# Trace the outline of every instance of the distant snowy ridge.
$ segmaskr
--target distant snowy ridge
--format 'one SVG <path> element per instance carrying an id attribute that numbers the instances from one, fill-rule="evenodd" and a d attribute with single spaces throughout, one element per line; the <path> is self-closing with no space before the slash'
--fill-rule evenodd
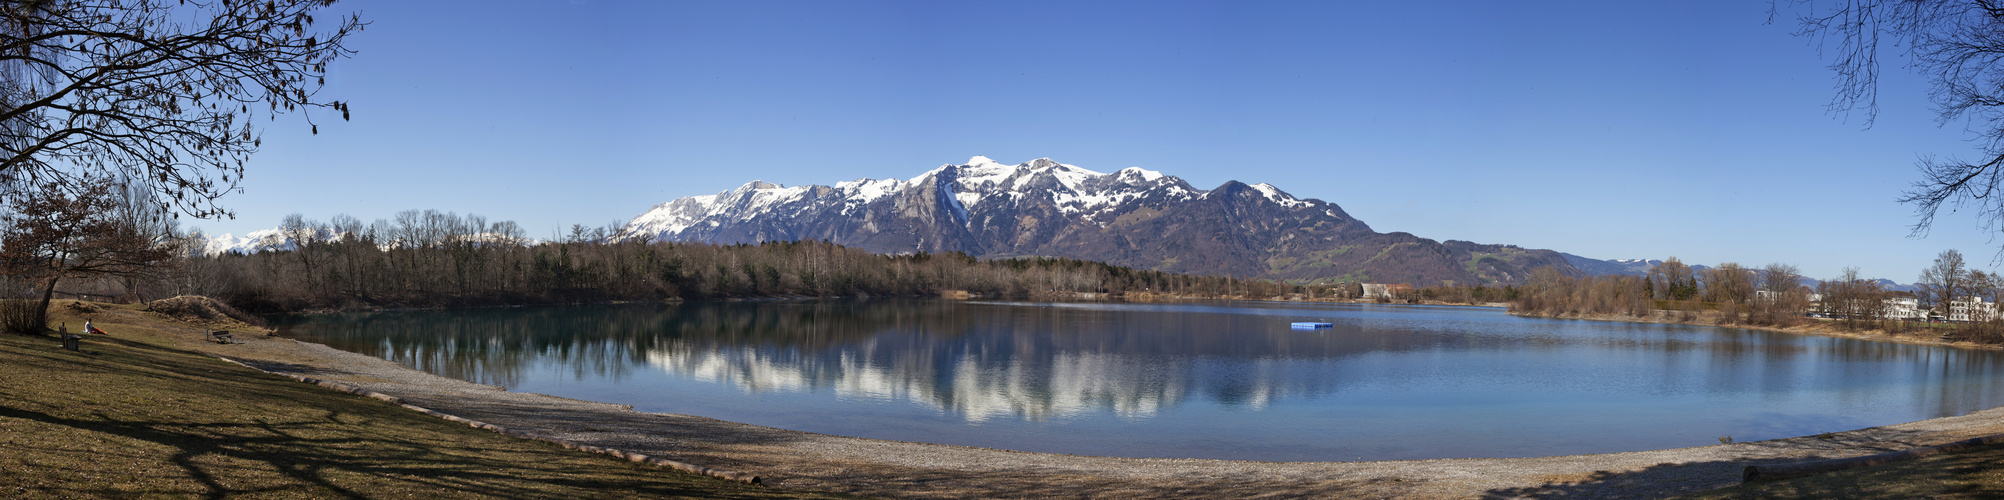
<path id="1" fill-rule="evenodd" d="M 1482 283 L 1519 281 L 1538 265 L 1570 266 L 1555 252 L 1459 241 L 1435 241 L 1404 233 L 1378 233 L 1331 202 L 1296 197 L 1273 185 L 1229 181 L 1209 190 L 1196 189 L 1180 178 L 1135 166 L 1105 173 L 1044 158 L 1012 165 L 977 155 L 964 163 L 942 165 L 907 179 L 860 179 L 828 185 L 788 186 L 757 180 L 720 193 L 675 199 L 656 205 L 628 221 L 618 237 L 731 244 L 777 241 L 826 241 L 875 253 L 958 252 L 981 258 L 1066 257 L 1155 271 L 1295 280 L 1299 282 L 1366 279 L 1416 283 Z"/>
<path id="2" fill-rule="evenodd" d="M 1176 201 L 1186 201 L 1202 195 L 1178 178 L 1135 166 L 1106 174 L 1043 158 L 1015 165 L 1005 165 L 984 156 L 974 156 L 965 164 L 942 166 L 909 179 L 860 179 L 827 186 L 818 185 L 787 187 L 762 181 L 752 181 L 734 189 L 715 194 L 681 198 L 657 205 L 629 221 L 622 234 L 629 237 L 643 235 L 664 240 L 705 240 L 707 231 L 772 215 L 799 216 L 821 213 L 848 217 L 877 204 L 892 204 L 902 211 L 927 209 L 912 204 L 922 198 L 936 198 L 954 223 L 965 226 L 982 222 L 975 219 L 981 212 L 1031 203 L 1048 203 L 1065 215 L 1101 225 L 1111 221 L 1107 216 L 1127 202 L 1154 195 Z M 1261 192 L 1278 203 L 1304 204 L 1271 186 L 1262 185 Z M 773 240 L 797 239 L 775 234 Z"/>
<path id="3" fill-rule="evenodd" d="M 287 251 L 297 249 L 297 243 L 278 228 L 247 232 L 242 238 L 229 233 L 208 238 L 203 250 L 205 255 L 216 256 L 230 253 L 245 254 L 253 254 L 264 251 Z"/>
<path id="4" fill-rule="evenodd" d="M 291 234 L 280 228 L 249 231 L 244 237 L 237 237 L 230 233 L 206 238 L 202 251 L 203 255 L 214 256 L 234 253 L 246 255 L 269 251 L 290 251 L 299 249 L 298 236 L 311 235 L 312 240 L 324 242 L 337 241 L 345 237 L 347 233 L 339 233 L 327 228 L 315 228 L 309 233 Z M 471 235 L 456 236 L 448 235 L 442 243 L 468 242 L 476 245 L 509 244 L 520 246 L 531 246 L 541 244 L 539 240 L 509 236 L 497 233 L 480 233 Z M 377 246 L 385 250 L 396 247 L 395 242 L 379 242 Z"/>

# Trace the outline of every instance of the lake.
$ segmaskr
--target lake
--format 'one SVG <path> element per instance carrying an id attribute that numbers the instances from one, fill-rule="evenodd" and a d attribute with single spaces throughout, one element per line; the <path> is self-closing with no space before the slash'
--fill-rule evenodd
<path id="1" fill-rule="evenodd" d="M 1048 303 L 930 300 L 845 300 L 653 304 L 319 315 L 286 318 L 279 325 L 281 335 L 384 358 L 435 374 L 531 392 L 825 434 L 1085 455 L 1311 461 L 1540 456 L 1658 449 L 1797 436 L 1957 415 L 2004 404 L 2004 351 L 1960 349 L 1723 328 L 1514 317 L 1494 308 L 1248 302 L 1146 303 Z M 1294 321 L 1330 322 L 1334 328 L 1292 330 Z"/>

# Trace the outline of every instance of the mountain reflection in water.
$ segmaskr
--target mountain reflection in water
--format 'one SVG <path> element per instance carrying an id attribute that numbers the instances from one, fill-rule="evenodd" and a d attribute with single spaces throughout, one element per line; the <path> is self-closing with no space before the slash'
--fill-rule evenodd
<path id="1" fill-rule="evenodd" d="M 688 303 L 308 316 L 282 326 L 286 335 L 384 358 L 436 374 L 529 391 L 827 433 L 1071 453 L 1281 460 L 1511 456 L 1609 451 L 1605 432 L 1649 448 L 1701 445 L 1722 434 L 1750 441 L 1965 413 L 1998 405 L 2000 353 L 1729 329 L 1515 318 L 1492 309 L 1250 303 L 1140 304 L 967 302 L 934 300 Z M 1490 446 L 1449 445 L 1457 436 L 1491 436 L 1525 434 Z M 1373 435 L 1409 428 L 1435 437 L 1378 443 Z M 1333 321 L 1332 329 L 1292 330 L 1289 321 Z M 1160 432 L 1184 432 L 1180 440 L 1138 438 Z"/>
<path id="2" fill-rule="evenodd" d="M 576 378 L 599 377 L 619 381 L 648 366 L 700 381 L 728 384 L 748 392 L 828 390 L 842 396 L 920 402 L 979 422 L 1001 414 L 1040 419 L 1102 408 L 1127 417 L 1146 417 L 1165 405 L 1182 404 L 1193 392 L 1220 404 L 1258 408 L 1278 397 L 1327 393 L 1343 375 L 1323 368 L 1319 362 L 1349 353 L 1420 348 L 1425 341 L 1415 336 L 1356 336 L 1359 324 L 1309 333 L 1271 329 L 1272 318 L 1234 314 L 1204 314 L 1181 317 L 1093 307 L 1033 307 L 929 301 L 896 301 L 888 307 L 859 307 L 854 302 L 751 302 L 463 311 L 344 315 L 311 318 L 313 340 L 446 376 L 507 387 L 520 386 L 526 367 L 548 363 L 571 368 Z"/>

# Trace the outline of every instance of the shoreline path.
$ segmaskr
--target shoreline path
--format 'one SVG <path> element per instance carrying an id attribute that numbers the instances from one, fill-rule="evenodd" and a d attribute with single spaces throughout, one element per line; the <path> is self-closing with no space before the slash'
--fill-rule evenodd
<path id="1" fill-rule="evenodd" d="M 2004 433 L 2004 407 L 1958 416 L 1817 436 L 1665 450 L 1532 458 L 1346 462 L 1270 462 L 1191 459 L 1136 459 L 1021 452 L 949 445 L 890 441 L 799 432 L 685 415 L 640 413 L 627 406 L 508 391 L 501 388 L 433 375 L 379 358 L 283 338 L 258 336 L 243 344 L 216 345 L 189 338 L 187 347 L 231 358 L 262 369 L 334 381 L 401 398 L 411 404 L 528 433 L 762 476 L 770 487 L 826 490 L 895 498 L 1535 498 L 1657 498 L 1736 484 L 1747 465 L 1852 457 Z"/>

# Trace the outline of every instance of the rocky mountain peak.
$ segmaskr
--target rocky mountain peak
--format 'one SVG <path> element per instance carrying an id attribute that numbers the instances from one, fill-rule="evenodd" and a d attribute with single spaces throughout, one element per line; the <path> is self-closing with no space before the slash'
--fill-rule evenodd
<path id="1" fill-rule="evenodd" d="M 1106 174 L 1043 158 L 1011 166 L 977 155 L 963 165 L 946 164 L 905 181 L 860 179 L 829 186 L 784 186 L 758 181 L 719 194 L 687 197 L 658 205 L 629 222 L 622 234 L 649 234 L 660 240 L 747 243 L 820 239 L 882 253 L 958 251 L 981 257 L 1063 256 L 1176 273 L 1223 274 L 1295 280 L 1370 280 L 1419 284 L 1514 281 L 1539 264 L 1572 268 L 1556 252 L 1485 246 L 1462 242 L 1452 247 L 1404 233 L 1378 234 L 1331 202 L 1297 198 L 1272 185 L 1230 181 L 1210 191 L 1198 191 L 1179 178 L 1133 166 Z"/>

